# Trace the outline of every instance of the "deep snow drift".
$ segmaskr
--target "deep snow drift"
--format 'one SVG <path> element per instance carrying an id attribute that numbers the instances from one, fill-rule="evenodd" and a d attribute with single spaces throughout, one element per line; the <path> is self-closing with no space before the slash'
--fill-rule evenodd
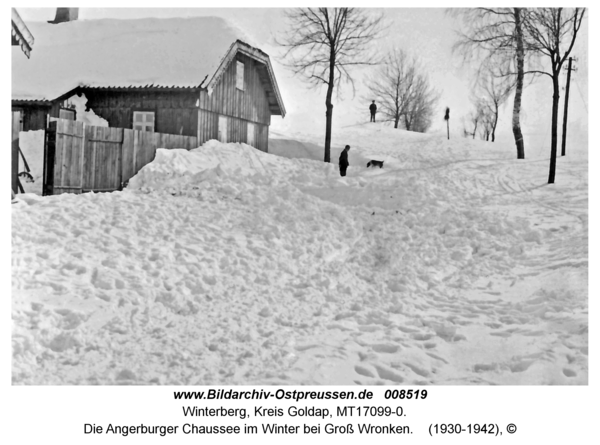
<path id="1" fill-rule="evenodd" d="M 340 178 L 335 165 L 265 154 L 243 144 L 221 144 L 213 140 L 195 150 L 158 150 L 156 160 L 142 169 L 124 192 L 43 197 L 25 193 L 12 208 L 13 383 L 22 384 L 586 384 L 588 380 L 588 291 L 587 146 L 559 159 L 555 185 L 546 185 L 548 158 L 540 155 L 517 162 L 511 146 L 415 134 L 373 124 L 344 129 L 344 136 L 351 145 L 349 177 Z M 367 159 L 384 159 L 384 169 L 366 169 Z M 290 143 L 288 157 L 295 158 L 297 143 Z M 278 152 L 285 152 L 285 142 L 279 142 Z M 306 140 L 302 151 L 314 147 Z"/>

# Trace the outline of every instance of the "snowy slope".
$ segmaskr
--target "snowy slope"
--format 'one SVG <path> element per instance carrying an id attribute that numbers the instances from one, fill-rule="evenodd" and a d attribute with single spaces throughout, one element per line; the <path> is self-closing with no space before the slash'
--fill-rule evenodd
<path id="1" fill-rule="evenodd" d="M 547 160 L 543 154 L 517 162 L 511 146 L 414 134 L 372 124 L 342 129 L 331 155 L 335 159 L 344 143 L 351 143 L 349 177 L 340 178 L 335 165 L 299 158 L 296 148 L 309 152 L 319 140 L 288 143 L 287 158 L 260 152 L 242 144 L 221 144 L 213 140 L 193 151 L 159 150 L 155 161 L 142 169 L 123 192 L 45 197 L 26 194 L 12 207 L 13 345 L 13 382 L 17 384 L 501 384 L 586 384 L 588 380 L 588 292 L 587 151 L 582 147 L 559 161 L 556 185 L 546 186 Z M 367 169 L 363 161 L 373 158 L 386 160 L 384 169 Z M 280 142 L 280 152 L 286 153 L 286 142 Z"/>

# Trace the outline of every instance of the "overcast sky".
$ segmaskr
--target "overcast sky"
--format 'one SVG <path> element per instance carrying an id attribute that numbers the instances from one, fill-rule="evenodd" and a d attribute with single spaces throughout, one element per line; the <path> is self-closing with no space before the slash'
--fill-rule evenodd
<path id="1" fill-rule="evenodd" d="M 462 58 L 451 51 L 461 22 L 447 14 L 444 8 L 386 8 L 372 11 L 383 13 L 387 27 L 386 36 L 373 44 L 382 54 L 394 48 L 400 48 L 417 57 L 433 85 L 440 95 L 439 108 L 440 119 L 436 121 L 431 131 L 443 131 L 443 111 L 446 106 L 450 107 L 454 133 L 462 132 L 462 118 L 468 114 L 472 106 L 470 101 L 473 68 L 462 64 Z M 282 50 L 274 42 L 276 36 L 281 37 L 286 28 L 286 21 L 282 9 L 272 8 L 241 9 L 235 8 L 80 8 L 79 19 L 122 18 L 215 16 L 225 18 L 244 32 L 257 45 L 271 56 L 279 85 L 288 114 L 282 122 L 279 117 L 273 117 L 272 130 L 300 129 L 309 126 L 324 127 L 324 89 L 311 91 L 302 80 L 292 75 L 281 63 Z M 342 97 L 334 99 L 334 118 L 338 124 L 349 125 L 368 120 L 368 95 L 364 88 L 363 78 L 369 70 L 354 70 L 357 90 L 355 96 L 349 84 L 342 87 Z M 546 133 L 547 119 L 543 118 L 549 111 L 551 103 L 551 82 L 545 77 L 526 89 L 524 96 L 524 131 L 534 134 Z M 572 109 L 569 114 L 581 124 L 584 119 L 587 126 L 587 26 L 585 26 L 574 54 L 580 57 L 580 71 L 573 77 Z M 53 20 L 56 8 L 26 8 L 19 7 L 18 11 L 25 22 Z M 509 118 L 512 102 L 512 97 L 505 109 L 499 127 L 500 134 L 510 135 L 510 123 Z"/>

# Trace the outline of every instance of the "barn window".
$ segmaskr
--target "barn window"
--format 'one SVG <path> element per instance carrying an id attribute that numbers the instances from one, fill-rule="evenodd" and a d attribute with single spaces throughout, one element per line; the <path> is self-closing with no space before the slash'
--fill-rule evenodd
<path id="1" fill-rule="evenodd" d="M 76 120 L 76 113 L 74 109 L 66 108 L 61 108 L 59 111 L 59 118 L 61 119 L 72 120 Z"/>
<path id="2" fill-rule="evenodd" d="M 255 147 L 255 125 L 252 123 L 248 122 L 247 127 L 247 144 L 251 146 Z"/>
<path id="3" fill-rule="evenodd" d="M 237 61 L 236 70 L 236 88 L 243 91 L 244 89 L 244 63 L 239 61 Z"/>
<path id="4" fill-rule="evenodd" d="M 227 143 L 228 124 L 227 117 L 223 116 L 219 116 L 218 123 L 218 139 L 220 142 Z"/>
<path id="5" fill-rule="evenodd" d="M 133 129 L 136 130 L 146 131 L 150 132 L 154 132 L 155 126 L 155 112 L 139 111 L 133 111 Z"/>

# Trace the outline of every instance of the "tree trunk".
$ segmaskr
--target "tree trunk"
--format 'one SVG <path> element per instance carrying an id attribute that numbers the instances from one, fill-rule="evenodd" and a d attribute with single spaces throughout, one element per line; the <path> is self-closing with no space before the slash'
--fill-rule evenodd
<path id="1" fill-rule="evenodd" d="M 331 132 L 332 134 L 332 119 L 333 109 L 332 98 L 334 86 L 335 64 L 335 55 L 332 50 L 330 57 L 329 78 L 326 99 L 326 126 L 325 145 L 324 162 L 330 163 Z"/>
<path id="2" fill-rule="evenodd" d="M 328 91 L 326 102 L 326 128 L 325 143 L 324 162 L 330 163 L 331 132 L 332 134 L 332 122 L 333 106 L 331 101 L 330 95 Z M 328 90 L 332 88 L 333 87 L 328 87 Z"/>
<path id="3" fill-rule="evenodd" d="M 399 118 L 397 117 L 394 122 L 394 128 L 397 129 L 398 127 L 399 122 Z"/>
<path id="4" fill-rule="evenodd" d="M 495 106 L 495 110 L 494 121 L 492 125 L 492 130 L 491 134 L 492 142 L 495 142 L 495 131 L 497 127 L 499 111 L 499 107 L 497 103 Z"/>
<path id="5" fill-rule="evenodd" d="M 551 150 L 550 166 L 548 183 L 551 184 L 555 182 L 555 176 L 557 153 L 557 143 L 558 115 L 560 91 L 559 90 L 559 81 L 560 69 L 557 70 L 553 69 L 553 93 L 552 116 Z"/>
<path id="6" fill-rule="evenodd" d="M 517 150 L 517 159 L 525 159 L 523 135 L 522 134 L 520 124 L 520 116 L 521 102 L 524 79 L 524 52 L 523 37 L 521 17 L 521 8 L 514 8 L 515 27 L 516 47 L 517 71 L 516 85 L 515 92 L 512 123 L 512 128 Z"/>

